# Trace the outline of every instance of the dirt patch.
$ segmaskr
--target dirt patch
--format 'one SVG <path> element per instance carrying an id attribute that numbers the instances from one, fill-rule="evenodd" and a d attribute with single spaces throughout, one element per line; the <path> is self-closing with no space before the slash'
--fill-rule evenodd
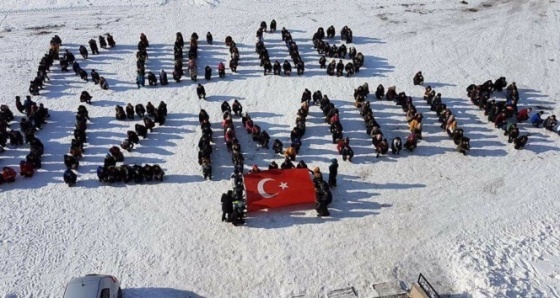
<path id="1" fill-rule="evenodd" d="M 492 4 L 487 3 L 483 3 L 482 6 L 486 8 L 492 7 Z"/>
<path id="2" fill-rule="evenodd" d="M 468 8 L 470 9 L 466 9 L 463 11 L 470 12 L 478 12 L 478 9 L 474 8 Z"/>
<path id="3" fill-rule="evenodd" d="M 63 24 L 61 25 L 53 25 L 37 26 L 24 28 L 28 30 L 40 31 L 44 31 L 46 29 L 53 29 L 65 27 L 65 25 Z"/>
<path id="4" fill-rule="evenodd" d="M 39 31 L 37 32 L 32 33 L 35 35 L 45 35 L 50 34 L 53 32 L 51 31 Z"/>

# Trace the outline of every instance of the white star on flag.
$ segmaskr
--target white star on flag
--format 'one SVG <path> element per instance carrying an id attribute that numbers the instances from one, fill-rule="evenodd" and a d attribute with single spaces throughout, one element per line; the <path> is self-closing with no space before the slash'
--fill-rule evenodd
<path id="1" fill-rule="evenodd" d="M 285 182 L 281 182 L 280 186 L 278 186 L 284 190 L 288 188 L 289 188 L 287 183 Z"/>

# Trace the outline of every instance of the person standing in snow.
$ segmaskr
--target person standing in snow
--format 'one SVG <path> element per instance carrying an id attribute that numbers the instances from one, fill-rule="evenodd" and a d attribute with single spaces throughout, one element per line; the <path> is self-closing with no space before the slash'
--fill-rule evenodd
<path id="1" fill-rule="evenodd" d="M 96 55 L 99 54 L 97 43 L 95 40 L 96 39 L 90 39 L 89 43 L 92 53 L 92 55 Z"/>
<path id="2" fill-rule="evenodd" d="M 161 85 L 167 85 L 168 83 L 167 73 L 162 69 L 159 74 L 159 77 Z"/>
<path id="3" fill-rule="evenodd" d="M 196 88 L 197 95 L 199 99 L 206 99 L 206 94 L 204 86 L 202 84 L 198 84 L 197 89 Z"/>
<path id="4" fill-rule="evenodd" d="M 222 206 L 222 220 L 224 223 L 224 221 L 228 222 L 230 221 L 230 217 L 233 212 L 233 192 L 234 191 L 230 190 L 226 193 L 223 193 L 222 196 L 221 200 Z"/>
<path id="5" fill-rule="evenodd" d="M 145 86 L 145 78 L 143 72 L 139 69 L 137 72 L 137 76 L 136 81 L 138 88 L 139 89 Z"/>
<path id="6" fill-rule="evenodd" d="M 331 161 L 331 165 L 329 167 L 329 179 L 328 184 L 332 189 L 332 187 L 336 188 L 337 186 L 337 182 L 336 178 L 338 173 L 338 164 L 336 159 L 334 157 Z"/>

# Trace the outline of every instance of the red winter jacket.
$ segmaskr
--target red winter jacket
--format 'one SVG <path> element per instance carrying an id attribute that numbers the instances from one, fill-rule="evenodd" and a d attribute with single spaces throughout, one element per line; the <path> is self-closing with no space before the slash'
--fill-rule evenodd
<path id="1" fill-rule="evenodd" d="M 521 122 L 521 121 L 525 121 L 529 119 L 529 112 L 527 108 L 524 108 L 519 111 L 517 115 L 517 120 Z"/>
<path id="2" fill-rule="evenodd" d="M 16 178 L 17 174 L 13 168 L 8 167 L 4 167 L 3 170 L 2 175 L 4 180 L 7 181 L 13 180 Z"/>

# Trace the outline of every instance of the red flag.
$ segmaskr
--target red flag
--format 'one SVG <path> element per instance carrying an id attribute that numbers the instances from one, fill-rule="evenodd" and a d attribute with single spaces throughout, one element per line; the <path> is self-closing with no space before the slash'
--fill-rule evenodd
<path id="1" fill-rule="evenodd" d="M 247 208 L 249 212 L 264 209 L 306 203 L 311 203 L 315 202 L 315 190 L 308 169 L 287 169 L 285 170 L 268 170 L 244 175 L 244 180 L 247 196 Z"/>

